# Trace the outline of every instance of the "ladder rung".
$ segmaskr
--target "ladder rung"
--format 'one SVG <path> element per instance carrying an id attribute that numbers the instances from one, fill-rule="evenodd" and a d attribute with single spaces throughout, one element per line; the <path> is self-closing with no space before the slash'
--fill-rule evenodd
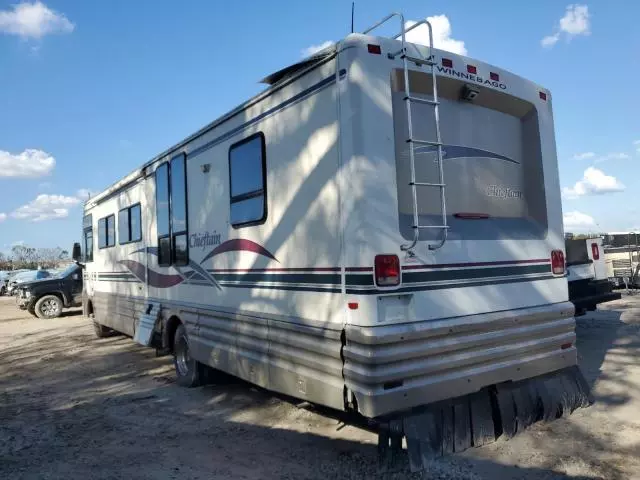
<path id="1" fill-rule="evenodd" d="M 441 146 L 444 144 L 441 142 L 437 142 L 425 140 L 412 139 L 410 138 L 405 141 L 408 143 L 414 143 L 420 145 Z"/>
<path id="2" fill-rule="evenodd" d="M 428 226 L 423 225 L 419 225 L 415 226 L 415 225 L 411 227 L 415 229 L 449 229 L 450 227 L 446 225 L 433 225 L 435 226 L 427 225 Z"/>
<path id="3" fill-rule="evenodd" d="M 438 183 L 420 182 L 410 182 L 409 185 L 434 187 L 439 187 L 443 188 L 446 187 L 446 184 L 442 183 Z"/>
<path id="4" fill-rule="evenodd" d="M 434 66 L 438 64 L 437 63 L 430 60 L 424 58 L 414 57 L 405 54 L 400 58 L 406 58 L 407 60 L 417 64 Z"/>
<path id="5" fill-rule="evenodd" d="M 404 98 L 405 102 L 408 98 L 409 101 L 419 103 L 431 105 L 435 106 L 440 104 L 440 102 L 438 101 L 431 100 L 417 97 L 409 96 L 405 96 Z"/>

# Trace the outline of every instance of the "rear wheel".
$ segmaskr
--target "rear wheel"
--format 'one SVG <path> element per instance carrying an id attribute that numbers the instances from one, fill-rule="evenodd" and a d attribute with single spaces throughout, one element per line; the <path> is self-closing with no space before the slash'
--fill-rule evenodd
<path id="1" fill-rule="evenodd" d="M 63 306 L 60 298 L 54 295 L 46 295 L 37 300 L 35 307 L 35 312 L 38 317 L 42 319 L 50 319 L 59 317 L 61 315 Z"/>
<path id="2" fill-rule="evenodd" d="M 206 374 L 206 366 L 197 361 L 191 357 L 189 341 L 186 329 L 183 325 L 179 325 L 176 331 L 174 339 L 174 363 L 177 379 L 177 383 L 182 386 L 190 388 L 200 386 L 204 381 Z"/>

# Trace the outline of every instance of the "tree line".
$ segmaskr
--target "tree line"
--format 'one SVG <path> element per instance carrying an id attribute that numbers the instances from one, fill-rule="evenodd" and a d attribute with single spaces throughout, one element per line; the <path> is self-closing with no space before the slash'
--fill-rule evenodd
<path id="1" fill-rule="evenodd" d="M 43 268 L 54 268 L 61 264 L 70 260 L 69 252 L 59 247 L 51 248 L 36 248 L 23 245 L 14 245 L 8 254 L 0 252 L 0 270 L 30 269 Z"/>

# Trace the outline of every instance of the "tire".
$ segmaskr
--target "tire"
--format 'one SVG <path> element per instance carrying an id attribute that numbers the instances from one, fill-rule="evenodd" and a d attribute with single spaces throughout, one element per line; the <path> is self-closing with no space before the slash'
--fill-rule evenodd
<path id="1" fill-rule="evenodd" d="M 61 315 L 63 307 L 62 300 L 55 295 L 46 295 L 37 300 L 35 307 L 35 313 L 38 318 L 45 319 L 50 319 L 59 317 Z"/>
<path id="2" fill-rule="evenodd" d="M 178 384 L 184 387 L 191 388 L 202 385 L 206 376 L 206 366 L 197 361 L 190 356 L 189 341 L 186 329 L 183 325 L 179 325 L 175 333 L 173 349 L 174 355 L 174 366 Z"/>
<path id="3" fill-rule="evenodd" d="M 113 331 L 107 327 L 99 323 L 92 317 L 91 316 L 92 319 L 93 327 L 96 337 L 101 338 L 105 338 L 110 336 L 113 335 Z"/>

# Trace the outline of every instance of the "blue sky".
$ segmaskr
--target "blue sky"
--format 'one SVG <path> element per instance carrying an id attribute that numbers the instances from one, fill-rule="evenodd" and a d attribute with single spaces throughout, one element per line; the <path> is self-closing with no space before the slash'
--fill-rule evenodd
<path id="1" fill-rule="evenodd" d="M 89 190 L 98 192 L 141 164 L 262 89 L 258 79 L 300 58 L 304 49 L 346 36 L 350 27 L 350 1 L 300 2 L 227 2 L 195 1 L 184 2 L 140 0 L 99 2 L 47 0 L 43 3 L 0 0 L 0 192 L 0 251 L 19 241 L 34 246 L 68 247 L 80 237 L 81 214 L 80 199 Z M 640 206 L 638 202 L 640 147 L 639 95 L 633 91 L 640 75 L 640 31 L 637 27 L 640 2 L 625 2 L 622 9 L 602 0 L 574 4 L 549 0 L 535 2 L 419 1 L 394 2 L 373 0 L 356 2 L 356 31 L 394 10 L 403 11 L 408 19 L 445 15 L 436 19 L 439 44 L 512 71 L 552 90 L 566 227 L 568 231 L 640 229 Z"/>

